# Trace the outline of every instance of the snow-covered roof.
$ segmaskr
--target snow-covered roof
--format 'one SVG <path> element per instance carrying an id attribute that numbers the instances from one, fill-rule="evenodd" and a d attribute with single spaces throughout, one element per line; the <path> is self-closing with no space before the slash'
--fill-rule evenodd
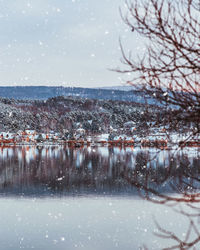
<path id="1" fill-rule="evenodd" d="M 131 121 L 126 122 L 124 123 L 124 127 L 133 127 L 135 124 L 135 122 Z"/>
<path id="2" fill-rule="evenodd" d="M 34 134 L 35 132 L 35 130 L 31 130 L 27 129 L 24 131 L 28 134 Z"/>
<path id="3" fill-rule="evenodd" d="M 0 132 L 0 135 L 3 135 L 4 139 L 6 137 L 10 139 L 11 138 L 13 138 L 15 134 L 14 133 L 6 132 Z"/>
<path id="4" fill-rule="evenodd" d="M 123 134 L 121 135 L 116 136 L 115 135 L 114 140 L 124 139 L 128 140 L 132 140 L 134 138 Z"/>

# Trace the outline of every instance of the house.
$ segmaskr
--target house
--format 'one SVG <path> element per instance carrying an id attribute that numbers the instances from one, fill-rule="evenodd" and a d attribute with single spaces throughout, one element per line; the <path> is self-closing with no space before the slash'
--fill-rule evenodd
<path id="1" fill-rule="evenodd" d="M 124 133 L 129 135 L 133 135 L 136 130 L 135 123 L 136 122 L 131 121 L 127 121 L 129 122 L 124 123 L 123 128 L 124 126 Z"/>
<path id="2" fill-rule="evenodd" d="M 37 134 L 35 130 L 27 130 L 29 129 L 25 130 L 25 134 L 30 136 L 31 135 L 35 136 Z"/>

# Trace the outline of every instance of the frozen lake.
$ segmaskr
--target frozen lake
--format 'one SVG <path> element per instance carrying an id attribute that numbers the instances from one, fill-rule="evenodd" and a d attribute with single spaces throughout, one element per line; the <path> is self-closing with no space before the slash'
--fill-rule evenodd
<path id="1" fill-rule="evenodd" d="M 176 234 L 181 240 L 186 236 L 190 221 L 188 216 L 180 212 L 180 203 L 176 203 L 173 207 L 152 202 L 146 199 L 152 198 L 156 201 L 163 201 L 159 194 L 169 197 L 180 196 L 187 188 L 198 187 L 200 149 L 167 150 L 132 148 L 79 148 L 75 149 L 56 146 L 50 147 L 9 147 L 0 148 L 0 208 L 1 213 L 0 218 L 0 235 L 1 249 L 70 249 L 82 249 L 86 250 L 101 249 L 162 249 L 178 244 L 169 236 L 166 240 L 154 234 L 159 232 L 155 222 L 156 220 L 163 229 Z M 181 211 L 194 212 L 194 208 L 188 207 L 181 202 Z M 187 237 L 191 242 L 196 236 L 194 232 Z M 198 216 L 191 218 L 199 226 Z M 198 241 L 194 246 L 198 248 Z M 152 195 L 152 189 L 156 194 Z M 197 206 L 195 212 L 199 211 Z"/>

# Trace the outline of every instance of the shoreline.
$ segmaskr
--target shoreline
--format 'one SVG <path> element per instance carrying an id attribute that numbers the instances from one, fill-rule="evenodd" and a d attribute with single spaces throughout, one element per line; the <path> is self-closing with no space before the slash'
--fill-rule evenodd
<path id="1" fill-rule="evenodd" d="M 77 142 L 59 141 L 55 142 L 49 141 L 50 142 L 44 141 L 46 142 L 26 142 L 6 143 L 0 143 L 0 148 L 4 147 L 31 146 L 65 146 L 69 148 L 74 148 L 95 147 L 107 147 L 132 148 L 139 148 L 137 147 L 144 148 L 148 148 L 169 149 L 175 147 L 183 148 L 185 147 L 196 148 L 200 147 L 200 142 L 193 142 L 195 143 L 189 142 L 192 144 L 182 143 L 180 142 L 182 141 L 169 143 L 163 142 L 165 143 L 153 142 L 149 142 L 145 144 L 141 142 L 134 142 L 130 143 L 126 142 L 90 142 L 88 143 L 87 141 L 81 142 Z"/>

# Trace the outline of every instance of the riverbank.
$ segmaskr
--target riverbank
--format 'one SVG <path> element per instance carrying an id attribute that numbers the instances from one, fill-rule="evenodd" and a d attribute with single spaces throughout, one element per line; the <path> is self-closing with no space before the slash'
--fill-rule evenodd
<path id="1" fill-rule="evenodd" d="M 163 149 L 170 148 L 175 146 L 180 147 L 200 147 L 200 141 L 195 141 L 197 140 L 191 141 L 183 141 L 173 142 L 168 142 L 164 140 L 160 141 L 151 141 L 145 140 L 143 141 L 101 141 L 97 142 L 81 141 L 58 141 L 52 142 L 54 141 L 34 142 L 20 142 L 12 143 L 0 143 L 0 147 L 4 147 L 23 146 L 65 146 L 73 148 L 92 147 L 145 147 L 149 148 L 153 147 Z"/>

